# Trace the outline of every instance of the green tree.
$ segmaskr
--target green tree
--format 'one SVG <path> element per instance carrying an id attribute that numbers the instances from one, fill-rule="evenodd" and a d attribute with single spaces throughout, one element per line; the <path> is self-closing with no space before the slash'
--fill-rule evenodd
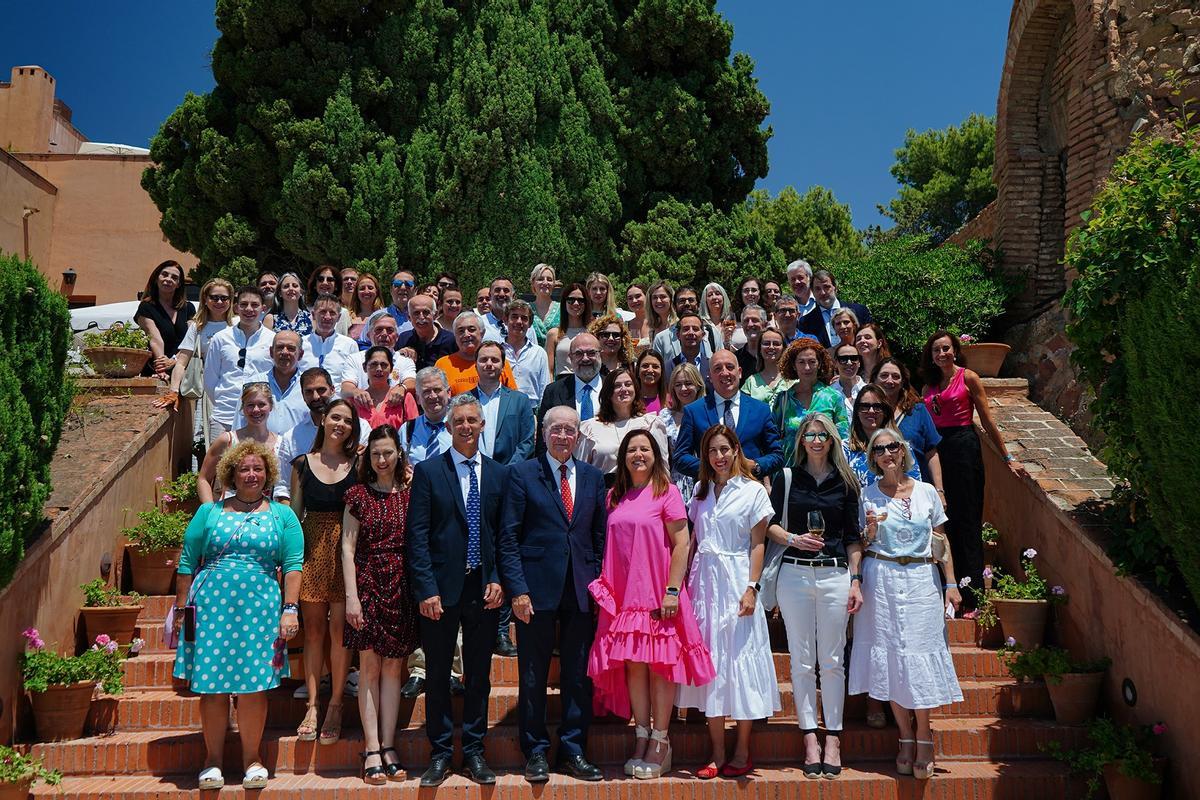
<path id="1" fill-rule="evenodd" d="M 752 224 L 744 207 L 738 206 L 728 213 L 707 204 L 698 207 L 668 198 L 655 206 L 644 223 L 632 223 L 624 230 L 621 257 L 623 273 L 631 281 L 637 280 L 649 283 L 662 279 L 675 285 L 690 284 L 700 288 L 712 280 L 732 290 L 744 276 L 773 274 L 783 262 L 783 255 L 768 235 Z"/>
<path id="2" fill-rule="evenodd" d="M 849 207 L 837 201 L 831 190 L 820 186 L 812 187 L 802 196 L 792 187 L 788 185 L 774 199 L 764 190 L 754 190 L 746 201 L 750 221 L 766 234 L 784 254 L 785 263 L 802 257 L 814 265 L 822 265 L 835 258 L 856 258 L 865 253 L 860 234 L 854 227 Z"/>
<path id="3" fill-rule="evenodd" d="M 387 0 L 358 4 L 342 0 L 219 0 L 216 7 L 219 36 L 212 58 L 216 88 L 206 96 L 188 95 L 156 135 L 143 184 L 163 214 L 161 226 L 172 243 L 201 257 L 201 278 L 216 274 L 243 281 L 259 268 L 301 269 L 323 261 L 353 264 L 386 274 L 403 265 L 426 277 L 443 269 L 457 271 L 471 289 L 499 273 L 520 274 L 539 259 L 562 265 L 568 277 L 614 265 L 621 230 L 666 196 L 731 209 L 766 171 L 767 101 L 757 89 L 748 57 L 730 55 L 732 31 L 709 0 Z"/>
<path id="4" fill-rule="evenodd" d="M 934 243 L 941 243 L 996 198 L 997 189 L 993 179 L 995 140 L 995 118 L 972 113 L 961 125 L 918 133 L 911 129 L 906 133 L 904 145 L 895 151 L 896 161 L 890 171 L 900 184 L 898 196 L 885 207 L 880 205 L 879 211 L 896 222 L 896 232 L 901 235 L 930 234 Z"/>

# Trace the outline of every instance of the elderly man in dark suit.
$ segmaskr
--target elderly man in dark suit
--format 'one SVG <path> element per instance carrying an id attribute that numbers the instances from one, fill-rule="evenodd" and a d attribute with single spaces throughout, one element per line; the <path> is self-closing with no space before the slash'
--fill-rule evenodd
<path id="1" fill-rule="evenodd" d="M 549 409 L 559 406 L 569 406 L 575 409 L 582 422 L 591 419 L 599 409 L 599 393 L 602 383 L 599 341 L 592 333 L 581 332 L 571 340 L 569 358 L 573 372 L 554 381 L 545 389 L 538 411 L 536 442 L 536 454 L 542 455 L 546 448 L 542 420 Z"/>
<path id="2" fill-rule="evenodd" d="M 571 405 L 549 408 L 543 424 L 547 453 L 511 468 L 501 539 L 501 572 L 517 623 L 519 678 L 519 740 L 527 761 L 524 777 L 532 784 L 548 781 L 550 741 L 546 726 L 547 682 L 551 655 L 557 641 L 560 653 L 561 721 L 558 730 L 558 770 L 581 780 L 601 780 L 602 772 L 585 758 L 586 737 L 592 711 L 592 686 L 587 674 L 587 659 L 595 631 L 587 584 L 599 576 L 604 550 L 606 516 L 604 479 L 601 471 L 572 457 L 579 433 L 579 415 Z"/>
<path id="3" fill-rule="evenodd" d="M 418 463 L 413 472 L 407 542 L 413 594 L 419 599 L 421 640 L 426 662 L 426 731 L 431 744 L 431 763 L 421 778 L 421 787 L 441 785 L 450 769 L 453 750 L 453 725 L 450 696 L 451 662 L 461 624 L 465 689 L 462 731 L 463 773 L 479 784 L 494 784 L 497 778 L 485 761 L 483 741 L 487 726 L 491 655 L 502 597 L 497 558 L 504 496 L 508 486 L 508 468 L 479 453 L 479 439 L 485 423 L 479 399 L 467 392 L 451 400 L 449 417 L 453 443 L 449 451 Z"/>
<path id="4" fill-rule="evenodd" d="M 866 306 L 858 303 L 840 301 L 837 295 L 837 288 L 834 276 L 827 270 L 819 270 L 812 274 L 812 295 L 816 301 L 816 306 L 801 318 L 798 328 L 799 332 L 814 337 L 826 347 L 830 347 L 832 342 L 837 340 L 832 331 L 832 315 L 840 309 L 845 308 L 853 311 L 860 327 L 872 321 L 871 315 Z"/>

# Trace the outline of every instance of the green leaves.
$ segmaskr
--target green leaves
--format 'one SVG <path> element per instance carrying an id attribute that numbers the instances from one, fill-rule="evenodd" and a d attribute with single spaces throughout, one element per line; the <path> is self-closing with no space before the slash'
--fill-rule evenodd
<path id="1" fill-rule="evenodd" d="M 819 268 L 832 260 L 861 257 L 865 252 L 859 232 L 854 228 L 849 206 L 837 201 L 831 190 L 818 186 L 811 187 L 802 197 L 793 187 L 787 186 L 773 199 L 765 190 L 757 190 L 751 193 L 746 203 L 750 221 L 767 235 L 783 253 L 783 263 L 788 263 L 802 257 Z M 772 271 L 763 274 L 773 275 L 780 271 L 777 265 Z"/>

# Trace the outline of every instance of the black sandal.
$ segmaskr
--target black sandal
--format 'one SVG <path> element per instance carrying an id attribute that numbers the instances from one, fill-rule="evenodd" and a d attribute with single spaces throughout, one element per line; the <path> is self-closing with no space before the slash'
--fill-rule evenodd
<path id="1" fill-rule="evenodd" d="M 368 767 L 365 764 L 368 757 L 375 755 L 379 755 L 382 762 L 382 750 L 375 751 L 364 751 L 361 755 L 363 762 L 363 778 L 364 782 L 370 785 L 382 785 L 387 781 L 386 770 L 383 765 Z"/>
<path id="2" fill-rule="evenodd" d="M 383 747 L 379 752 L 382 758 L 385 753 L 391 752 L 396 758 L 395 763 L 384 763 L 384 768 L 388 780 L 393 781 L 403 781 L 405 778 L 404 773 L 405 771 L 398 757 L 398 753 L 394 747 Z"/>

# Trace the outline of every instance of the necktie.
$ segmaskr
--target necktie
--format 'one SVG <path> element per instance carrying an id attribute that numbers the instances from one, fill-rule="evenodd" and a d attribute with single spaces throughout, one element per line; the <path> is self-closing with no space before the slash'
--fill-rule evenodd
<path id="1" fill-rule="evenodd" d="M 475 470 L 476 465 L 474 459 L 464 462 L 469 472 L 469 487 L 466 507 L 468 527 L 468 535 L 466 561 L 466 567 L 469 572 L 481 565 L 480 536 L 480 515 L 481 507 L 478 480 Z"/>
<path id="2" fill-rule="evenodd" d="M 432 433 L 426 452 L 426 458 L 430 458 L 439 454 L 440 450 L 440 434 L 444 428 L 444 423 L 429 423 Z"/>
<path id="3" fill-rule="evenodd" d="M 723 425 L 731 430 L 735 430 L 735 424 L 732 409 L 733 401 L 730 399 L 725 401 L 725 406 L 723 416 Z"/>
<path id="4" fill-rule="evenodd" d="M 591 396 L 592 388 L 589 383 L 582 386 L 583 395 L 580 402 L 580 417 L 581 421 L 585 421 L 594 417 L 594 410 L 593 401 Z"/>
<path id="5" fill-rule="evenodd" d="M 573 516 L 573 500 L 568 479 L 567 470 L 567 466 L 563 463 L 560 467 L 560 492 L 569 522 Z"/>

